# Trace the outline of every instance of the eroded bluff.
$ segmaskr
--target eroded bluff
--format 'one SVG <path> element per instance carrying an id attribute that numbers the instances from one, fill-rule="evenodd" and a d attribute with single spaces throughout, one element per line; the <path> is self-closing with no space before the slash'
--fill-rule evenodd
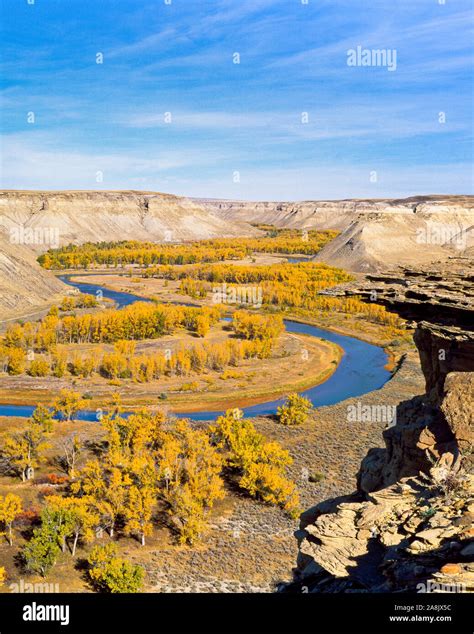
<path id="1" fill-rule="evenodd" d="M 454 258 L 447 263 L 434 264 L 420 269 L 401 269 L 393 273 L 369 276 L 363 285 L 347 287 L 340 292 L 360 295 L 368 301 L 377 301 L 411 322 L 426 384 L 426 393 L 398 404 L 396 422 L 384 431 L 385 448 L 372 448 L 362 463 L 358 477 L 357 492 L 348 498 L 324 502 L 301 516 L 301 529 L 298 533 L 299 553 L 294 582 L 285 586 L 284 591 L 334 592 L 347 591 L 474 591 L 474 477 L 473 473 L 474 367 L 474 273 L 472 259 Z"/>

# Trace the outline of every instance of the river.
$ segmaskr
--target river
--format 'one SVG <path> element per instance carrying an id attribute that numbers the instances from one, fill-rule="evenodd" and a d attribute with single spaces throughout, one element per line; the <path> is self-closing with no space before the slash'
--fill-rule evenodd
<path id="1" fill-rule="evenodd" d="M 301 393 L 312 402 L 315 407 L 335 404 L 351 397 L 356 397 L 380 388 L 391 378 L 391 373 L 384 368 L 388 360 L 385 351 L 381 348 L 357 339 L 313 326 L 285 319 L 286 330 L 291 333 L 301 333 L 330 341 L 340 346 L 345 351 L 335 372 L 323 383 Z M 113 300 L 119 309 L 138 301 L 150 301 L 138 296 L 128 293 L 116 291 L 94 284 L 71 281 L 70 276 L 65 275 L 59 279 L 77 288 L 83 293 L 95 295 L 98 291 L 102 292 L 103 297 Z M 278 406 L 284 403 L 284 398 L 257 404 L 243 409 L 245 417 L 275 414 Z M 31 406 L 9 405 L 0 405 L 0 416 L 30 417 L 35 408 Z M 193 420 L 207 420 L 220 415 L 223 411 L 202 411 L 190 413 L 175 413 Z M 97 419 L 96 411 L 81 411 L 76 419 L 92 421 Z"/>

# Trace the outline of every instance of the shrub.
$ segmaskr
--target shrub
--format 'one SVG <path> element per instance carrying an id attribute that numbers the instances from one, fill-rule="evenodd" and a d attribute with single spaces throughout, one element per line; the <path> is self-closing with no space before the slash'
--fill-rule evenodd
<path id="1" fill-rule="evenodd" d="M 52 485 L 62 485 L 69 481 L 67 476 L 61 476 L 54 473 L 51 473 L 46 476 L 48 483 Z"/>
<path id="2" fill-rule="evenodd" d="M 48 361 L 41 359 L 33 360 L 30 365 L 28 372 L 32 377 L 44 377 L 49 375 L 50 369 L 50 365 Z"/>
<path id="3" fill-rule="evenodd" d="M 97 546 L 93 548 L 88 559 L 89 569 L 88 574 L 93 584 L 99 591 L 113 593 L 137 593 L 143 585 L 144 571 L 141 566 L 134 565 L 117 555 L 117 548 L 114 543 L 110 543 L 104 546 Z"/>
<path id="4" fill-rule="evenodd" d="M 199 383 L 195 381 L 193 382 L 183 384 L 180 388 L 180 391 L 185 392 L 195 392 L 199 391 Z"/>
<path id="5" fill-rule="evenodd" d="M 240 372 L 238 372 L 234 370 L 226 370 L 221 374 L 220 379 L 224 380 L 237 379 L 241 378 L 244 375 Z"/>
<path id="6" fill-rule="evenodd" d="M 278 408 L 277 413 L 278 419 L 280 423 L 289 426 L 295 426 L 300 425 L 306 422 L 312 409 L 312 405 L 309 400 L 295 393 L 288 395 L 286 403 Z"/>
<path id="7" fill-rule="evenodd" d="M 23 511 L 18 515 L 16 520 L 17 524 L 24 525 L 29 525 L 39 523 L 40 515 L 40 509 L 33 507 Z"/>

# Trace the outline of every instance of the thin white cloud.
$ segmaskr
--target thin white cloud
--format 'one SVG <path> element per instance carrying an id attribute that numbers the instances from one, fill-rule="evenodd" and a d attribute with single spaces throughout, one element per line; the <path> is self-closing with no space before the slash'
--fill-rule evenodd
<path id="1" fill-rule="evenodd" d="M 154 179 L 158 175 L 169 171 L 194 165 L 198 157 L 192 152 L 185 153 L 157 150 L 151 155 L 143 155 L 127 152 L 105 153 L 83 152 L 62 147 L 49 135 L 41 133 L 33 136 L 24 134 L 7 135 L 3 138 L 2 149 L 2 162 L 1 187 L 6 188 L 64 188 L 69 189 L 77 187 L 94 189 L 110 187 L 113 181 L 115 187 L 134 179 Z M 102 176 L 102 180 L 98 180 L 99 172 Z"/>

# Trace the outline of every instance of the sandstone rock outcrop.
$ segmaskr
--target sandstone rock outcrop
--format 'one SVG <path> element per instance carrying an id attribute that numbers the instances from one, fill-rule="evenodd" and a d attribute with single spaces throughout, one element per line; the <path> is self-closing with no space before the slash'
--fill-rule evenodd
<path id="1" fill-rule="evenodd" d="M 31 191 L 1 191 L 0 196 L 0 319 L 18 317 L 41 308 L 54 300 L 58 293 L 67 294 L 67 288 L 50 273 L 41 269 L 36 262 L 36 255 L 49 249 L 72 243 L 131 240 L 154 241 L 158 242 L 252 235 L 259 234 L 258 230 L 245 223 L 232 222 L 218 218 L 205 209 L 187 199 L 165 194 L 141 192 L 71 191 L 46 192 Z"/>
<path id="2" fill-rule="evenodd" d="M 67 287 L 51 273 L 42 269 L 37 263 L 35 254 L 25 246 L 12 245 L 5 235 L 0 230 L 0 318 L 13 318 L 37 309 L 51 301 L 57 296 L 66 292 Z"/>
<path id="3" fill-rule="evenodd" d="M 406 478 L 375 493 L 368 494 L 366 501 L 342 503 L 334 506 L 332 513 L 321 514 L 301 531 L 299 566 L 294 584 L 285 590 L 300 590 L 304 587 L 313 592 L 367 591 L 386 592 L 407 590 L 418 591 L 444 591 L 436 586 L 454 585 L 453 591 L 474 591 L 473 538 L 473 524 L 472 503 L 474 499 L 474 476 L 461 476 L 452 491 L 447 488 L 444 481 L 426 477 Z"/>
<path id="4" fill-rule="evenodd" d="M 311 591 L 433 591 L 474 591 L 474 356 L 472 352 L 474 320 L 472 262 L 456 259 L 447 264 L 432 265 L 428 270 L 401 270 L 380 276 L 369 276 L 367 284 L 332 292 L 361 295 L 368 301 L 375 299 L 405 318 L 417 321 L 414 339 L 419 351 L 426 382 L 427 393 L 398 404 L 395 424 L 384 431 L 385 447 L 371 449 L 362 463 L 358 479 L 358 489 L 353 498 L 318 505 L 309 519 L 303 520 L 299 534 L 300 550 L 295 582 L 285 589 L 291 591 L 306 586 Z"/>
<path id="5" fill-rule="evenodd" d="M 273 224 L 279 227 L 297 229 L 335 229 L 342 232 L 336 239 L 322 249 L 315 259 L 356 271 L 376 271 L 400 264 L 419 264 L 458 254 L 474 247 L 474 196 L 418 196 L 405 199 L 391 199 L 285 202 L 249 202 L 218 200 L 198 200 L 199 204 L 204 206 L 221 218 L 257 223 Z"/>
<path id="6" fill-rule="evenodd" d="M 59 244 L 125 240 L 174 241 L 257 234 L 256 230 L 247 224 L 241 224 L 218 218 L 202 207 L 186 198 L 154 192 L 114 191 L 60 191 L 56 192 L 14 191 L 2 191 L 0 195 L 0 229 L 7 233 L 20 226 L 32 229 L 54 229 L 58 231 Z M 39 242 L 30 246 L 38 252 L 46 251 L 50 245 Z"/>

